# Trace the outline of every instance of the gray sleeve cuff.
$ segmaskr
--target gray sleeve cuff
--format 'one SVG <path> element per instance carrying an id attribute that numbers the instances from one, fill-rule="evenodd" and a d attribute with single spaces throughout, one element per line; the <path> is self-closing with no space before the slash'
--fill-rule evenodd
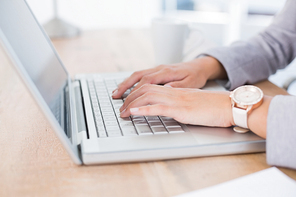
<path id="1" fill-rule="evenodd" d="M 271 74 L 269 65 L 263 55 L 261 55 L 262 51 L 263 50 L 249 43 L 245 42 L 237 42 L 228 47 L 224 47 L 214 48 L 207 51 L 204 54 L 215 58 L 222 64 L 226 71 L 229 80 L 219 81 L 226 89 L 232 90 L 242 85 L 249 84 L 253 84 L 257 82 L 269 78 L 267 77 Z"/>
<path id="2" fill-rule="evenodd" d="M 279 69 L 286 67 L 291 62 L 296 58 L 296 47 L 295 43 L 296 37 L 296 0 L 288 0 L 282 11 L 276 16 L 272 24 L 262 32 L 245 42 L 243 41 L 236 42 L 227 47 L 222 47 L 211 49 L 205 52 L 204 55 L 209 55 L 219 60 L 226 70 L 229 80 L 224 82 L 226 88 L 231 90 L 239 86 L 246 84 L 252 84 L 267 79 L 270 75 L 274 73 Z"/>
<path id="3" fill-rule="evenodd" d="M 230 57 L 231 57 L 229 53 L 230 47 L 222 47 L 218 48 L 214 48 L 207 51 L 202 55 L 205 55 L 213 57 L 219 61 L 223 66 L 226 71 L 228 78 L 228 80 L 217 80 L 217 82 L 229 90 L 232 90 L 241 85 L 243 85 L 240 81 L 236 79 L 237 74 L 235 74 L 237 69 L 240 70 L 240 68 L 238 67 L 234 67 L 234 64 L 231 62 L 229 62 Z"/>
<path id="4" fill-rule="evenodd" d="M 267 162 L 269 165 L 273 165 L 285 167 L 292 168 L 296 169 L 296 120 L 295 122 L 296 114 L 296 96 L 281 96 L 281 95 L 273 98 L 270 104 L 269 109 L 267 123 L 267 133 L 266 146 Z"/>

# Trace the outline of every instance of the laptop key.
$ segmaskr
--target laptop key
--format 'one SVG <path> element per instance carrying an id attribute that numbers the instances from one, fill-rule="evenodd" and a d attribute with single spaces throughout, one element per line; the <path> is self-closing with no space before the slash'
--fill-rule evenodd
<path id="1" fill-rule="evenodd" d="M 114 108 L 114 111 L 118 118 L 119 116 L 120 118 L 120 111 L 118 107 L 118 109 Z"/>
<path id="2" fill-rule="evenodd" d="M 167 127 L 172 127 L 177 126 L 175 127 L 180 127 L 179 123 L 175 121 L 164 121 L 164 125 Z"/>
<path id="3" fill-rule="evenodd" d="M 101 127 L 104 126 L 103 122 L 97 121 L 96 122 L 97 127 Z"/>
<path id="4" fill-rule="evenodd" d="M 105 127 L 103 126 L 97 126 L 97 130 L 100 131 L 105 131 Z"/>
<path id="5" fill-rule="evenodd" d="M 120 122 L 130 121 L 132 120 L 128 117 L 124 118 L 119 117 L 118 120 Z"/>
<path id="6" fill-rule="evenodd" d="M 152 130 L 154 134 L 167 134 L 168 133 L 166 129 L 162 126 L 163 127 L 151 127 Z"/>
<path id="7" fill-rule="evenodd" d="M 152 127 L 157 126 L 159 126 L 163 127 L 163 125 L 160 121 L 158 122 L 149 122 L 149 125 Z"/>
<path id="8" fill-rule="evenodd" d="M 102 113 L 103 112 L 113 112 L 113 108 L 109 106 L 101 106 Z"/>
<path id="9" fill-rule="evenodd" d="M 120 109 L 122 105 L 123 104 L 113 104 L 114 109 Z"/>
<path id="10" fill-rule="evenodd" d="M 106 121 L 116 121 L 117 123 L 116 118 L 115 116 L 103 116 L 103 119 Z"/>
<path id="11" fill-rule="evenodd" d="M 107 135 L 105 131 L 99 131 L 98 134 L 100 138 L 108 137 L 107 136 Z"/>
<path id="12" fill-rule="evenodd" d="M 135 120 L 134 123 L 136 125 L 147 125 L 149 124 L 145 121 L 147 120 Z"/>
<path id="13" fill-rule="evenodd" d="M 104 115 L 102 116 L 113 116 L 114 114 L 114 112 L 110 111 L 105 111 L 101 113 Z"/>
<path id="14" fill-rule="evenodd" d="M 153 133 L 151 131 L 150 127 L 147 125 L 135 125 L 139 135 L 152 135 Z"/>
<path id="15" fill-rule="evenodd" d="M 122 127 L 122 132 L 124 136 L 133 136 L 138 135 L 135 128 L 133 127 Z"/>
<path id="16" fill-rule="evenodd" d="M 105 132 L 105 127 L 103 126 L 97 126 L 97 130 L 99 137 L 107 137 L 106 130 Z"/>
<path id="17" fill-rule="evenodd" d="M 122 99 L 113 99 L 112 102 L 114 105 L 118 105 L 116 104 L 122 105 L 123 103 Z"/>
<path id="18" fill-rule="evenodd" d="M 97 94 L 98 98 L 100 101 L 105 101 L 103 100 L 109 99 L 109 96 L 107 92 L 105 93 L 99 93 Z"/>
<path id="19" fill-rule="evenodd" d="M 162 121 L 171 120 L 175 120 L 173 118 L 164 116 L 161 116 L 160 119 L 164 120 Z"/>
<path id="20" fill-rule="evenodd" d="M 132 120 L 145 120 L 145 117 L 143 116 L 131 116 Z"/>
<path id="21" fill-rule="evenodd" d="M 110 120 L 112 121 L 105 121 L 106 128 L 108 126 L 118 126 L 118 122 L 116 120 L 114 121 Z"/>
<path id="22" fill-rule="evenodd" d="M 94 108 L 94 113 L 100 113 L 100 109 L 98 108 Z"/>
<path id="23" fill-rule="evenodd" d="M 95 118 L 97 119 L 101 119 L 101 113 L 99 112 L 94 112 Z"/>
<path id="24" fill-rule="evenodd" d="M 133 127 L 134 126 L 132 122 L 133 121 L 123 121 L 125 122 L 120 122 L 120 126 L 123 127 L 127 127 L 128 126 L 129 127 Z"/>
<path id="25" fill-rule="evenodd" d="M 153 121 L 160 121 L 159 117 L 157 116 L 146 116 L 146 118 L 148 122 Z"/>
<path id="26" fill-rule="evenodd" d="M 105 106 L 110 107 L 113 105 L 109 102 L 104 102 L 99 104 L 101 104 L 101 107 L 107 107 Z"/>
<path id="27" fill-rule="evenodd" d="M 116 84 L 118 84 L 122 83 L 125 79 L 126 78 L 120 78 L 115 80 Z"/>
<path id="28" fill-rule="evenodd" d="M 175 126 L 173 127 L 167 127 L 168 132 L 171 133 L 180 133 L 184 132 L 184 131 L 181 126 L 177 127 Z"/>
<path id="29" fill-rule="evenodd" d="M 115 131 L 109 131 L 111 132 L 107 132 L 108 137 L 117 137 L 122 136 L 121 132 Z"/>
<path id="30" fill-rule="evenodd" d="M 118 125 L 113 125 L 115 126 L 106 126 L 106 128 L 107 132 L 112 131 L 120 131 L 120 129 Z"/>

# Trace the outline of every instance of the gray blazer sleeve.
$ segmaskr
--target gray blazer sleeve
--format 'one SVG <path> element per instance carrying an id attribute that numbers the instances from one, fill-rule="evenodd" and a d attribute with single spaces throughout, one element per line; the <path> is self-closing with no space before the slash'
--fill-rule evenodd
<path id="1" fill-rule="evenodd" d="M 240 41 L 234 43 L 228 47 L 222 47 L 210 49 L 203 54 L 213 56 L 222 63 L 228 75 L 228 80 L 225 86 L 226 88 L 231 90 L 243 84 L 252 84 L 262 80 L 267 79 L 270 75 L 275 73 L 278 69 L 285 68 L 295 58 L 296 54 L 296 0 L 288 0 L 284 8 L 275 18 L 272 24 L 259 34 L 246 42 Z"/>
<path id="2" fill-rule="evenodd" d="M 226 70 L 228 77 L 225 87 L 229 89 L 233 89 L 241 85 L 249 83 L 250 84 L 266 79 L 278 69 L 286 67 L 296 57 L 296 0 L 288 0 L 284 8 L 275 18 L 272 24 L 261 33 L 255 37 L 246 42 L 237 42 L 228 47 L 217 48 L 209 50 L 204 54 L 212 56 L 219 60 Z M 267 134 L 266 145 L 267 161 L 269 165 L 274 165 L 296 169 L 296 96 L 277 96 L 273 98 L 269 107 L 267 123 Z"/>
<path id="3" fill-rule="evenodd" d="M 269 165 L 275 165 L 279 166 L 292 168 L 296 169 L 296 116 L 296 96 L 277 96 L 272 99 L 269 109 L 267 123 L 267 138 L 266 143 L 267 161 Z"/>

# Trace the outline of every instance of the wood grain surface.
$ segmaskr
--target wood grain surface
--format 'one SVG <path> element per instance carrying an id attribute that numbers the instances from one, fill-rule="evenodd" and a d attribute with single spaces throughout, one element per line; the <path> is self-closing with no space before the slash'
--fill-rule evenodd
<path id="1" fill-rule="evenodd" d="M 52 130 L 49 124 L 30 95 L 6 57 L 1 50 L 0 55 L 0 157 L 0 196 L 141 196 L 146 197 L 155 196 L 171 196 L 210 186 L 265 169 L 271 167 L 266 164 L 266 157 L 264 153 L 184 159 L 150 162 L 108 165 L 86 166 L 76 166 L 71 160 Z M 153 67 L 153 52 L 149 32 L 145 30 L 99 30 L 91 32 L 86 32 L 80 37 L 69 39 L 54 40 L 54 44 L 71 76 L 78 73 L 97 72 L 130 71 Z M 286 94 L 286 92 L 267 81 L 258 84 L 266 94 L 272 95 L 279 94 Z M 296 180 L 296 170 L 280 168 L 285 173 Z"/>

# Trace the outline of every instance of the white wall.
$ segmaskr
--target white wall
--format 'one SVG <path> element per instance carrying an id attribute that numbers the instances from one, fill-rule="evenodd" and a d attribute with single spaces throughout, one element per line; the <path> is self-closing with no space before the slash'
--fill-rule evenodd
<path id="1" fill-rule="evenodd" d="M 39 21 L 39 22 L 44 23 L 44 22 L 49 20 L 53 15 L 52 0 L 41 0 L 43 1 L 37 0 L 27 0 L 27 2 L 31 8 L 35 15 Z"/>
<path id="2" fill-rule="evenodd" d="M 59 13 L 60 17 L 73 24 L 83 29 L 112 28 L 117 28 L 124 27 L 122 28 L 137 27 L 148 27 L 152 18 L 160 15 L 162 11 L 162 5 L 160 0 L 82 0 L 58 0 Z M 53 17 L 52 0 L 27 0 L 33 11 L 41 23 L 45 23 L 46 22 Z"/>
<path id="3" fill-rule="evenodd" d="M 90 29 L 109 28 L 149 28 L 151 19 L 154 17 L 162 15 L 162 0 L 57 0 L 59 8 L 59 15 L 65 20 L 75 25 L 84 30 Z M 196 13 L 183 11 L 179 11 L 171 14 L 166 12 L 167 16 L 175 17 L 192 22 L 210 32 L 207 35 L 211 41 L 219 45 L 225 44 L 237 38 L 225 39 L 230 35 L 228 31 L 226 31 L 229 23 L 229 19 L 225 14 L 221 13 L 212 14 L 204 17 L 202 13 Z M 240 38 L 245 40 L 257 33 L 271 22 L 272 17 L 264 16 L 260 17 L 254 16 L 245 21 L 242 26 Z M 27 0 L 38 20 L 43 24 L 45 23 L 53 17 L 53 0 Z M 276 10 L 283 6 L 285 0 L 247 0 L 253 9 L 260 9 L 265 8 L 268 10 Z M 291 64 L 288 69 L 280 71 L 269 79 L 280 87 L 288 77 L 296 72 L 296 63 L 294 60 L 294 64 Z M 224 0 L 230 2 L 239 0 Z M 174 0 L 166 0 L 170 2 Z"/>

